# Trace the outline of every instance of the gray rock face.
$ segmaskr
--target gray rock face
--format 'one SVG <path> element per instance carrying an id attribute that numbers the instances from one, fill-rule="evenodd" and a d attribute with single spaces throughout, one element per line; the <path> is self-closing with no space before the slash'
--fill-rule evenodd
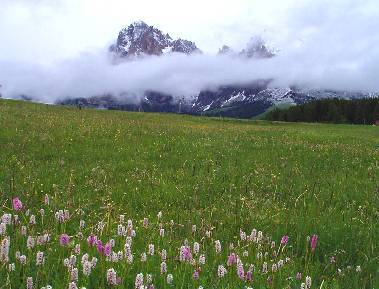
<path id="1" fill-rule="evenodd" d="M 128 57 L 148 55 L 159 55 L 174 52 L 189 54 L 196 52 L 200 52 L 195 43 L 190 41 L 181 39 L 173 40 L 169 34 L 165 34 L 160 30 L 148 25 L 142 21 L 131 23 L 127 28 L 122 29 L 119 33 L 116 43 L 110 47 L 110 51 L 123 58 Z"/>

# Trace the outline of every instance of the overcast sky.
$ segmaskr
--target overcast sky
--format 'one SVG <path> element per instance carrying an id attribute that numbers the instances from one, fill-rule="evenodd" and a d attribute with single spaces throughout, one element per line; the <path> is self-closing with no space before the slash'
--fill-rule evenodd
<path id="1" fill-rule="evenodd" d="M 157 27 L 174 38 L 179 37 L 194 41 L 208 55 L 215 54 L 224 43 L 238 50 L 243 48 L 251 36 L 260 35 L 272 46 L 280 49 L 279 56 L 265 65 L 243 64 L 236 62 L 227 69 L 220 71 L 220 64 L 211 58 L 198 58 L 190 74 L 187 70 L 184 76 L 197 75 L 196 69 L 205 70 L 214 73 L 212 81 L 219 78 L 219 82 L 228 79 L 246 78 L 261 72 L 262 76 L 275 77 L 278 83 L 286 85 L 296 82 L 316 87 L 379 90 L 379 0 L 193 0 L 189 1 L 171 0 L 0 0 L 0 76 L 2 84 L 7 83 L 8 87 L 28 89 L 29 82 L 24 79 L 36 78 L 40 75 L 47 77 L 52 74 L 64 77 L 61 71 L 43 71 L 35 65 L 50 65 L 64 62 L 65 72 L 71 73 L 79 67 L 79 72 L 85 75 L 97 68 L 92 64 L 105 65 L 103 60 L 94 60 L 95 55 L 107 48 L 116 39 L 120 29 L 137 20 L 142 20 Z M 175 60 L 183 63 L 169 61 L 153 62 L 177 74 L 182 72 L 187 60 L 179 57 Z M 228 74 L 233 67 L 244 76 L 233 73 L 233 77 Z M 208 80 L 205 74 L 202 86 L 197 86 L 194 91 L 205 86 Z M 66 89 L 75 85 L 75 81 L 67 84 Z M 84 76 L 79 74 L 77 78 L 82 80 Z M 103 79 L 105 75 L 98 75 L 98 79 Z M 92 54 L 83 58 L 83 53 Z M 16 76 L 23 76 L 22 81 Z M 142 67 L 134 69 L 142 71 Z"/>
<path id="2" fill-rule="evenodd" d="M 241 49 L 252 35 L 261 34 L 271 44 L 281 48 L 298 41 L 304 41 L 304 37 L 311 33 L 331 17 L 340 17 L 359 7 L 369 14 L 378 11 L 376 1 L 354 0 L 321 1 L 309 0 L 196 0 L 187 1 L 173 0 L 52 0 L 0 0 L 0 58 L 10 60 L 12 59 L 42 61 L 72 56 L 80 52 L 105 46 L 115 40 L 120 29 L 137 20 L 142 20 L 159 28 L 173 37 L 180 37 L 195 41 L 204 52 L 214 53 L 224 44 Z M 347 17 L 345 21 L 355 21 Z M 330 12 L 338 15 L 328 15 Z"/>

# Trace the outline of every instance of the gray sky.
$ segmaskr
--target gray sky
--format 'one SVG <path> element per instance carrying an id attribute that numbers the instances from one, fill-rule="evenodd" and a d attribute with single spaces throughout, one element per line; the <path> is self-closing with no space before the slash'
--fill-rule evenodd
<path id="1" fill-rule="evenodd" d="M 204 88 L 217 86 L 226 82 L 242 82 L 257 78 L 268 77 L 275 78 L 277 85 L 299 84 L 313 88 L 323 88 L 379 91 L 379 0 L 193 0 L 189 1 L 173 0 L 133 0 L 0 0 L 0 82 L 3 86 L 2 93 L 11 96 L 22 93 L 35 95 L 42 99 L 54 99 L 68 95 L 85 96 L 112 91 L 116 93 L 132 87 L 137 92 L 147 89 L 155 89 L 163 92 L 193 94 Z M 207 54 L 190 58 L 173 56 L 166 59 L 153 59 L 114 67 L 108 64 L 105 54 L 106 48 L 116 40 L 119 30 L 136 20 L 142 20 L 157 27 L 174 38 L 179 37 L 194 41 Z M 251 36 L 260 34 L 272 46 L 280 49 L 278 56 L 265 62 L 237 61 L 213 56 L 224 43 L 238 50 L 243 48 Z M 159 72 L 164 71 L 164 78 Z"/>
<path id="2" fill-rule="evenodd" d="M 175 0 L 140 0 L 136 1 L 128 0 L 0 0 L 0 33 L 1 37 L 0 50 L 2 59 L 9 59 L 48 61 L 59 58 L 69 57 L 86 50 L 103 47 L 116 39 L 119 30 L 135 20 L 143 20 L 149 24 L 156 26 L 174 37 L 180 37 L 195 41 L 200 48 L 206 52 L 215 52 L 225 43 L 238 49 L 243 47 L 252 35 L 261 34 L 273 45 L 282 47 L 293 38 L 300 39 L 309 32 L 310 27 L 301 25 L 294 28 L 298 31 L 291 31 L 293 24 L 291 18 L 300 10 L 302 15 L 298 15 L 300 21 L 308 20 L 300 18 L 312 17 L 313 1 L 301 0 L 232 0 L 193 0 L 189 1 Z M 321 1 L 325 4 L 330 1 Z M 333 5 L 327 4 L 326 8 Z"/>

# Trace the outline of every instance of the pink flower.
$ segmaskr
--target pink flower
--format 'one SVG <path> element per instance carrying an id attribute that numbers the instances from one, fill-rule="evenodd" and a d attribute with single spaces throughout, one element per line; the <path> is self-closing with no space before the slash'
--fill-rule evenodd
<path id="1" fill-rule="evenodd" d="M 69 244 L 70 240 L 70 237 L 66 234 L 62 234 L 59 239 L 59 241 L 61 246 L 65 246 Z"/>
<path id="2" fill-rule="evenodd" d="M 21 200 L 17 197 L 15 198 L 13 198 L 12 201 L 13 209 L 17 211 L 20 211 L 23 207 Z"/>
<path id="3" fill-rule="evenodd" d="M 287 244 L 289 239 L 288 235 L 284 235 L 281 240 L 281 245 L 283 245 L 283 246 Z"/>
<path id="4" fill-rule="evenodd" d="M 198 270 L 194 270 L 193 274 L 193 278 L 195 279 L 199 279 L 199 271 Z"/>
<path id="5" fill-rule="evenodd" d="M 246 281 L 251 282 L 252 280 L 252 271 L 250 270 L 248 270 L 245 275 L 245 277 Z"/>
<path id="6" fill-rule="evenodd" d="M 87 241 L 89 245 L 90 246 L 94 246 L 95 242 L 96 242 L 97 238 L 96 236 L 91 234 L 92 235 L 88 236 Z"/>
<path id="7" fill-rule="evenodd" d="M 97 240 L 96 244 L 97 250 L 101 255 L 104 251 L 104 248 L 101 240 Z"/>
<path id="8" fill-rule="evenodd" d="M 317 244 L 318 239 L 318 235 L 314 234 L 311 238 L 310 243 L 311 241 L 311 247 L 312 251 L 315 251 Z"/>
<path id="9" fill-rule="evenodd" d="M 104 250 L 104 255 L 109 256 L 111 254 L 112 248 L 111 244 L 109 242 L 105 244 L 104 248 L 103 252 Z"/>
<path id="10" fill-rule="evenodd" d="M 234 253 L 233 253 L 229 255 L 227 261 L 227 266 L 231 266 L 236 263 L 237 259 L 236 261 L 236 257 Z"/>
<path id="11" fill-rule="evenodd" d="M 301 272 L 297 272 L 296 277 L 296 279 L 300 280 L 302 277 L 302 276 Z"/>

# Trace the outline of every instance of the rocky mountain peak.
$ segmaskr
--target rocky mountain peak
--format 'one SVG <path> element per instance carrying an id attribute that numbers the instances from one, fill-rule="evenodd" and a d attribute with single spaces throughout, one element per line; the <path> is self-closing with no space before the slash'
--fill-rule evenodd
<path id="1" fill-rule="evenodd" d="M 200 51 L 196 46 L 194 42 L 182 39 L 173 40 L 169 34 L 165 34 L 160 30 L 149 25 L 142 21 L 138 21 L 131 24 L 126 28 L 122 29 L 119 33 L 116 43 L 110 47 L 110 51 L 121 57 L 129 57 L 147 55 L 161 55 L 166 53 L 175 52 L 189 54 Z"/>
<path id="2" fill-rule="evenodd" d="M 259 36 L 255 36 L 250 39 L 250 40 L 247 45 L 246 48 L 241 51 L 239 55 L 250 58 L 270 58 L 274 56 L 275 56 L 275 54 L 272 50 L 268 48 L 264 40 Z"/>

